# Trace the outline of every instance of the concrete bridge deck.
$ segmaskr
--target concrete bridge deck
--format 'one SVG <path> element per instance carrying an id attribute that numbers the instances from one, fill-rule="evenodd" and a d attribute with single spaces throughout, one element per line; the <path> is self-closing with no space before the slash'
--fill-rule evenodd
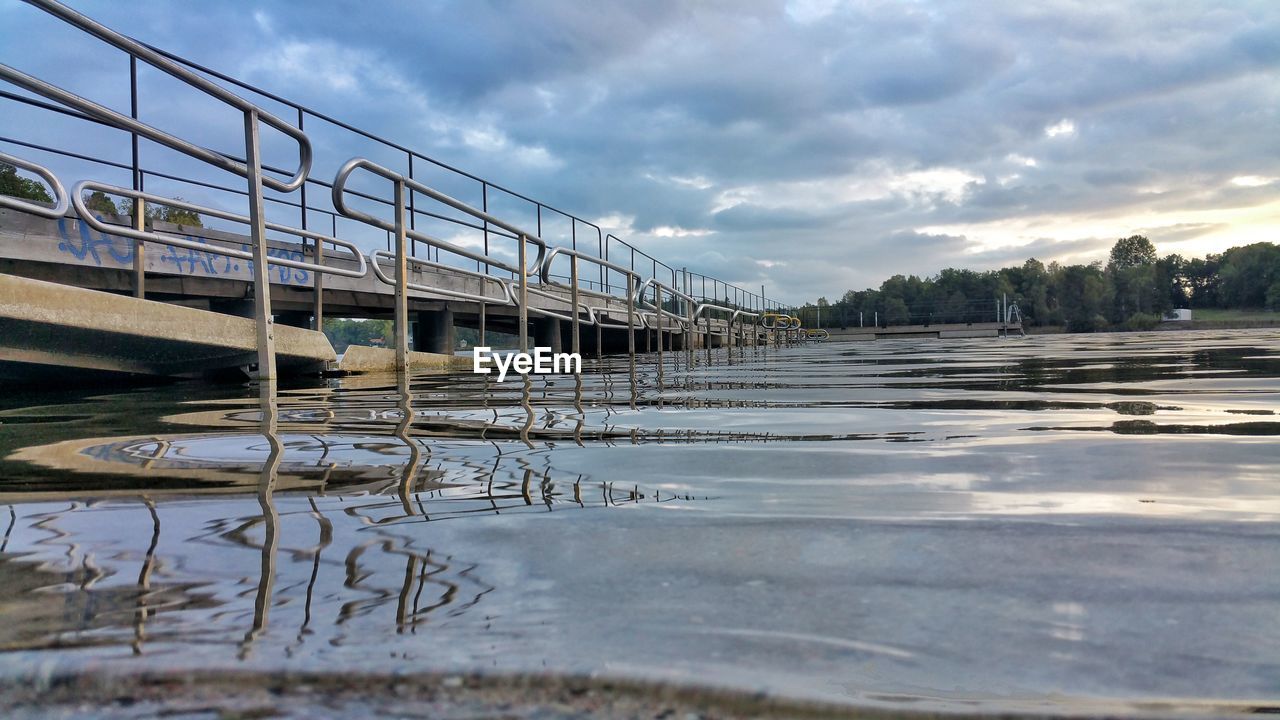
<path id="1" fill-rule="evenodd" d="M 118 374 L 180 376 L 201 375 L 214 370 L 247 367 L 257 362 L 256 324 L 251 319 L 126 296 L 106 296 L 100 291 L 0 274 L 0 375 L 0 380 L 66 380 L 68 371 L 78 371 L 82 375 Z M 338 359 L 324 334 L 310 330 L 283 326 L 276 329 L 276 354 L 278 366 L 288 373 L 318 372 L 331 366 Z"/>

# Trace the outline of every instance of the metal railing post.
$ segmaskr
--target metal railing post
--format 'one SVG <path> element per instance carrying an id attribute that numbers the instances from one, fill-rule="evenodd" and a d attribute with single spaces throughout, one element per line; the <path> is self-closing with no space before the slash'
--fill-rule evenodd
<path id="1" fill-rule="evenodd" d="M 573 309 L 573 318 L 571 344 L 572 348 L 571 352 L 580 355 L 580 316 L 579 297 L 578 256 L 575 254 L 570 256 L 571 264 L 571 305 Z"/>
<path id="2" fill-rule="evenodd" d="M 486 303 L 480 301 L 478 310 L 479 314 L 479 346 L 486 346 Z M 489 221 L 485 219 L 482 226 L 484 253 L 487 258 L 489 251 Z M 481 181 L 482 195 L 482 210 L 488 214 L 488 182 Z M 477 260 L 477 271 L 482 270 L 480 261 Z M 489 268 L 485 267 L 484 272 L 489 273 Z"/>
<path id="3" fill-rule="evenodd" d="M 142 240 L 134 239 L 133 271 L 134 275 L 134 297 L 145 298 L 145 246 Z M 139 142 L 138 133 L 131 133 L 132 167 L 132 186 L 135 191 L 143 191 L 143 179 L 140 167 Z M 130 54 L 130 94 L 131 116 L 134 120 L 138 120 L 137 63 L 137 58 Z M 134 230 L 145 231 L 145 203 L 139 199 L 135 199 L 133 218 Z"/>
<path id="4" fill-rule="evenodd" d="M 628 273 L 627 278 L 627 323 L 628 345 L 628 353 L 630 361 L 630 369 L 633 379 L 635 371 L 635 356 L 636 350 L 634 330 L 635 322 L 635 312 L 634 291 L 635 277 L 633 273 Z"/>
<path id="5" fill-rule="evenodd" d="M 407 279 L 408 274 L 406 213 L 405 204 L 405 183 L 401 180 L 396 180 L 394 186 L 395 238 L 394 242 L 395 270 L 395 295 L 394 320 L 396 364 L 396 372 L 406 372 L 408 368 L 408 312 Z"/>
<path id="6" fill-rule="evenodd" d="M 664 343 L 662 327 L 663 327 L 664 317 L 662 313 L 662 287 L 660 283 L 654 282 L 655 306 L 658 311 L 655 317 L 655 321 L 657 324 L 657 356 L 658 378 L 661 383 L 663 377 L 664 367 L 664 352 L 663 347 Z"/>
<path id="7" fill-rule="evenodd" d="M 704 312 L 705 330 L 705 337 L 704 339 L 707 364 L 710 366 L 712 359 L 711 349 L 712 339 L 711 312 Z M 707 302 L 706 287 L 706 277 L 704 274 L 701 281 L 702 288 L 701 293 L 703 302 Z"/>
<path id="8" fill-rule="evenodd" d="M 246 156 L 245 167 L 248 187 L 250 236 L 253 247 L 254 264 L 253 273 L 255 317 L 257 334 L 258 369 L 257 374 L 258 379 L 273 379 L 277 376 L 274 349 L 274 325 L 271 308 L 270 289 L 269 260 L 265 223 L 258 117 L 256 109 L 244 112 L 244 125 Z"/>
<path id="9" fill-rule="evenodd" d="M 519 292 L 518 330 L 519 346 L 519 352 L 528 353 L 528 290 L 527 245 L 527 237 L 522 234 L 518 236 Z"/>
<path id="10" fill-rule="evenodd" d="M 687 326 L 684 337 L 684 342 L 686 353 L 686 367 L 691 369 L 693 360 L 693 337 L 695 334 L 694 303 L 686 299 L 686 310 Z M 686 267 L 683 276 L 683 290 L 686 296 L 691 297 L 691 277 Z"/>
<path id="11" fill-rule="evenodd" d="M 415 194 L 411 187 L 408 193 L 408 226 L 410 230 L 416 229 Z M 408 179 L 414 180 L 414 157 L 412 152 L 407 152 L 408 166 Z M 408 244 L 408 249 L 410 257 L 416 257 L 416 240 L 410 240 Z M 428 245 L 427 251 L 429 260 L 431 248 Z"/>
<path id="12" fill-rule="evenodd" d="M 133 271 L 134 275 L 134 297 L 145 298 L 145 256 L 144 241 L 135 238 L 134 243 Z M 132 220 L 134 229 L 141 232 L 146 230 L 146 202 L 140 198 L 135 198 L 133 206 L 133 215 Z"/>

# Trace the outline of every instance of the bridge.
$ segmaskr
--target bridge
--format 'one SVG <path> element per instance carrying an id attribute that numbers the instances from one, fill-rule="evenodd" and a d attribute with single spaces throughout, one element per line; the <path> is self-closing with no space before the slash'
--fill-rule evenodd
<path id="1" fill-rule="evenodd" d="M 0 160 L 48 186 L 47 198 L 0 195 L 0 380 L 65 372 L 189 375 L 242 371 L 259 378 L 342 367 L 321 330 L 326 317 L 391 318 L 395 329 L 391 350 L 358 349 L 342 359 L 349 369 L 403 369 L 451 362 L 455 327 L 510 334 L 524 351 L 530 344 L 589 354 L 648 352 L 806 341 L 817 338 L 765 294 L 660 261 L 592 222 L 116 31 L 53 0 L 27 0 L 31 7 L 61 20 L 76 42 L 106 44 L 128 64 L 128 113 L 0 63 L 0 108 L 8 120 L 0 134 Z M 164 73 L 196 102 L 212 103 L 225 114 L 209 122 L 238 128 L 244 142 L 218 151 L 148 120 L 139 72 Z M 315 155 L 313 135 L 325 137 L 324 147 L 354 147 L 359 154 L 347 160 Z M 281 155 L 281 140 L 293 163 L 280 168 L 263 160 Z M 158 116 L 181 98 L 167 97 L 151 114 Z"/>

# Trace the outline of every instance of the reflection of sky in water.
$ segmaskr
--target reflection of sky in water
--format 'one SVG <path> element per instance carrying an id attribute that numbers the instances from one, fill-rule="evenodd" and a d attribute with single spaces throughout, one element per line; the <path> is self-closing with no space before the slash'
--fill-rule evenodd
<path id="1" fill-rule="evenodd" d="M 1169 698 L 1253 701 L 1280 696 L 1280 545 L 1276 472 L 1280 465 L 1280 334 L 1266 331 L 851 344 L 715 355 L 711 369 L 672 352 L 661 375 L 643 359 L 634 397 L 623 363 L 584 376 L 581 393 L 566 379 L 497 385 L 467 375 L 414 378 L 409 413 L 393 379 L 355 378 L 278 392 L 273 422 L 254 396 L 187 386 L 0 411 L 0 528 L 7 528 L 0 557 L 0 672 L 11 674 L 131 658 L 119 667 L 581 672 L 698 682 L 812 698 L 916 708 L 973 699 L 998 709 L 1078 698 L 1101 701 Z"/>

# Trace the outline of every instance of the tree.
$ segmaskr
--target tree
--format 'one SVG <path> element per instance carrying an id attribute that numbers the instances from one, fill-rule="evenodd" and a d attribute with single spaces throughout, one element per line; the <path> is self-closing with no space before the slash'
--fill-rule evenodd
<path id="1" fill-rule="evenodd" d="M 1272 284 L 1280 280 L 1280 246 L 1267 242 L 1261 242 L 1232 248 L 1223 253 L 1219 270 L 1219 301 L 1224 307 L 1261 308 L 1268 304 L 1267 295 Z"/>
<path id="2" fill-rule="evenodd" d="M 187 227 L 203 227 L 202 218 L 198 213 L 188 210 L 155 202 L 145 204 L 147 220 L 160 221 Z M 132 216 L 134 212 L 134 204 L 132 199 L 124 199 L 120 206 L 120 216 Z M 182 197 L 175 197 L 174 200 L 183 201 Z"/>
<path id="3" fill-rule="evenodd" d="M 385 346 L 394 333 L 392 321 L 386 320 L 370 320 L 327 318 L 324 322 L 323 330 L 330 340 L 336 352 L 344 352 L 350 345 L 377 346 Z"/>
<path id="4" fill-rule="evenodd" d="M 101 214 L 108 215 L 117 216 L 121 214 L 114 202 L 106 194 L 101 191 L 95 191 L 85 200 L 85 205 L 87 209 Z"/>
<path id="5" fill-rule="evenodd" d="M 1106 327 L 1108 323 L 1106 316 L 1107 308 L 1112 305 L 1114 292 L 1106 276 L 1098 265 L 1074 265 L 1062 268 L 1057 284 L 1056 292 L 1067 329 L 1073 332 L 1090 332 Z"/>
<path id="6" fill-rule="evenodd" d="M 1157 260 L 1155 248 L 1148 239 L 1139 234 L 1118 240 L 1113 246 L 1106 271 L 1114 289 L 1114 304 L 1111 319 L 1115 322 L 1123 322 L 1136 313 L 1150 314 L 1156 310 L 1158 290 L 1155 265 Z"/>
<path id="7" fill-rule="evenodd" d="M 17 168 L 13 165 L 0 162 L 0 194 L 45 203 L 55 202 L 43 183 L 17 175 Z"/>
<path id="8" fill-rule="evenodd" d="M 1049 300 L 1049 290 L 1050 276 L 1043 263 L 1032 257 L 1021 266 L 1020 283 L 1016 286 L 1015 295 L 1022 298 L 1023 302 L 1020 308 L 1026 319 L 1033 324 L 1044 325 L 1052 322 Z"/>
<path id="9" fill-rule="evenodd" d="M 882 319 L 886 324 L 903 324 L 907 323 L 910 317 L 907 305 L 904 300 L 898 297 L 894 297 L 888 299 L 885 303 Z"/>
<path id="10" fill-rule="evenodd" d="M 1187 261 L 1177 254 L 1170 254 L 1156 262 L 1156 273 L 1157 295 L 1154 310 L 1161 314 L 1167 313 L 1170 309 L 1188 307 L 1188 296 L 1186 274 Z"/>
<path id="11" fill-rule="evenodd" d="M 1155 264 L 1157 257 L 1156 251 L 1150 240 L 1140 235 L 1135 235 L 1120 239 L 1114 244 L 1110 252 L 1110 260 L 1107 268 L 1122 269 Z"/>
<path id="12" fill-rule="evenodd" d="M 1270 285 L 1266 293 L 1265 300 L 1267 309 L 1274 311 L 1280 311 L 1280 279 Z"/>
<path id="13" fill-rule="evenodd" d="M 1186 261 L 1183 267 L 1183 271 L 1189 294 L 1189 303 L 1192 308 L 1203 308 L 1214 307 L 1218 305 L 1218 288 L 1220 280 L 1218 273 L 1222 256 L 1218 254 L 1209 254 L 1204 258 L 1192 258 Z"/>

